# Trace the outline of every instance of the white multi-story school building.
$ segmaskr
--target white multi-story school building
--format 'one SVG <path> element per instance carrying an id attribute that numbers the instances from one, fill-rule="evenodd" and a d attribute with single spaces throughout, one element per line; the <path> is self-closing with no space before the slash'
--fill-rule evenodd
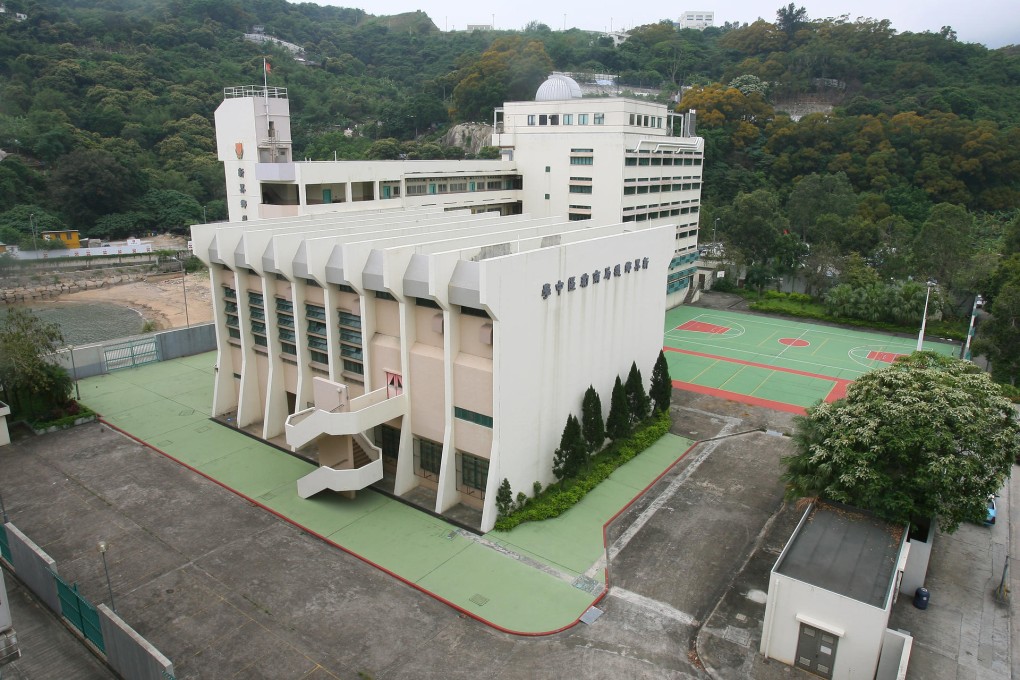
<path id="1" fill-rule="evenodd" d="M 691 115 L 678 122 L 664 105 L 624 99 L 577 99 L 567 79 L 555 76 L 541 88 L 535 102 L 509 102 L 496 112 L 493 142 L 503 153 L 497 161 L 392 161 L 294 162 L 286 90 L 254 87 L 229 89 L 216 114 L 218 153 L 225 166 L 230 222 L 193 227 L 194 252 L 210 267 L 218 344 L 214 412 L 268 440 L 316 453 L 321 467 L 297 483 L 304 498 L 326 489 L 349 493 L 375 483 L 401 496 L 413 494 L 440 514 L 467 507 L 481 512 L 478 527 L 487 531 L 496 520 L 495 495 L 501 481 L 508 478 L 515 493 L 552 481 L 552 457 L 568 414 L 579 415 L 583 391 L 593 383 L 607 408 L 613 383 L 635 360 L 647 379 L 660 348 L 664 308 L 679 303 L 694 275 L 703 141 L 690 135 Z"/>

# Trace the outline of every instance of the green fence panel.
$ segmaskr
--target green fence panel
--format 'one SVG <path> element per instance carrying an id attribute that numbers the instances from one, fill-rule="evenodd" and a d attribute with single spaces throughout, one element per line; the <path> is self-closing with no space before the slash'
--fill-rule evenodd
<path id="1" fill-rule="evenodd" d="M 12 558 L 7 535 L 6 528 L 1 522 L 0 524 L 0 554 L 8 563 L 12 563 Z"/>
<path id="2" fill-rule="evenodd" d="M 61 615 L 67 620 L 101 651 L 105 653 L 105 648 L 98 613 L 95 607 L 78 592 L 77 584 L 69 585 L 57 574 L 52 574 L 57 585 L 61 608 Z"/>

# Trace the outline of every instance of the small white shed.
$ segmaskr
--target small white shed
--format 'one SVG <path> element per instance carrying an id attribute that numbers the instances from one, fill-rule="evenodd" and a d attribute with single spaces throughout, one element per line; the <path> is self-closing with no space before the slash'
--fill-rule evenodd
<path id="1" fill-rule="evenodd" d="M 858 509 L 831 503 L 817 503 L 808 508 L 771 572 L 760 651 L 765 656 L 811 672 L 821 677 L 839 680 L 875 678 L 882 658 L 883 671 L 891 666 L 895 678 L 898 669 L 906 665 L 897 656 L 904 647 L 909 659 L 909 643 L 904 645 L 903 635 L 886 629 L 908 552 L 905 527 L 894 526 Z M 890 642 L 883 660 L 883 648 L 888 638 Z"/>

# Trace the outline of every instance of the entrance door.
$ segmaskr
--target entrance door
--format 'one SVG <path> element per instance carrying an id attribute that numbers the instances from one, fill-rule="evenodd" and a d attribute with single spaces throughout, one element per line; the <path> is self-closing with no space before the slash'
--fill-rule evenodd
<path id="1" fill-rule="evenodd" d="M 332 204 L 332 189 L 322 189 L 322 200 L 323 204 Z"/>
<path id="2" fill-rule="evenodd" d="M 823 678 L 831 678 L 838 640 L 838 637 L 803 623 L 801 625 L 795 666 L 809 671 Z"/>

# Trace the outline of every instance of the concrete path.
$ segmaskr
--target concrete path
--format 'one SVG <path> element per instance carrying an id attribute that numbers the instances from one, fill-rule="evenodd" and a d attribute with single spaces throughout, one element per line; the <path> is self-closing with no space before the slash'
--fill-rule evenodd
<path id="1" fill-rule="evenodd" d="M 4 577 L 13 621 L 22 654 L 20 658 L 8 664 L 0 666 L 0 678 L 7 680 L 50 680 L 57 678 L 83 680 L 113 680 L 117 676 L 86 648 L 84 644 L 44 605 L 5 568 Z"/>
<path id="2" fill-rule="evenodd" d="M 303 500 L 296 493 L 296 481 L 314 468 L 310 464 L 209 420 L 211 400 L 213 353 L 108 374 L 80 381 L 81 400 L 113 425 L 212 480 L 315 535 L 448 604 L 499 629 L 522 634 L 547 634 L 572 625 L 605 591 L 603 525 L 682 456 L 693 442 L 671 434 L 616 472 L 574 508 L 555 520 L 522 525 L 510 533 L 493 532 L 481 538 L 370 490 L 351 500 L 327 493 Z"/>

